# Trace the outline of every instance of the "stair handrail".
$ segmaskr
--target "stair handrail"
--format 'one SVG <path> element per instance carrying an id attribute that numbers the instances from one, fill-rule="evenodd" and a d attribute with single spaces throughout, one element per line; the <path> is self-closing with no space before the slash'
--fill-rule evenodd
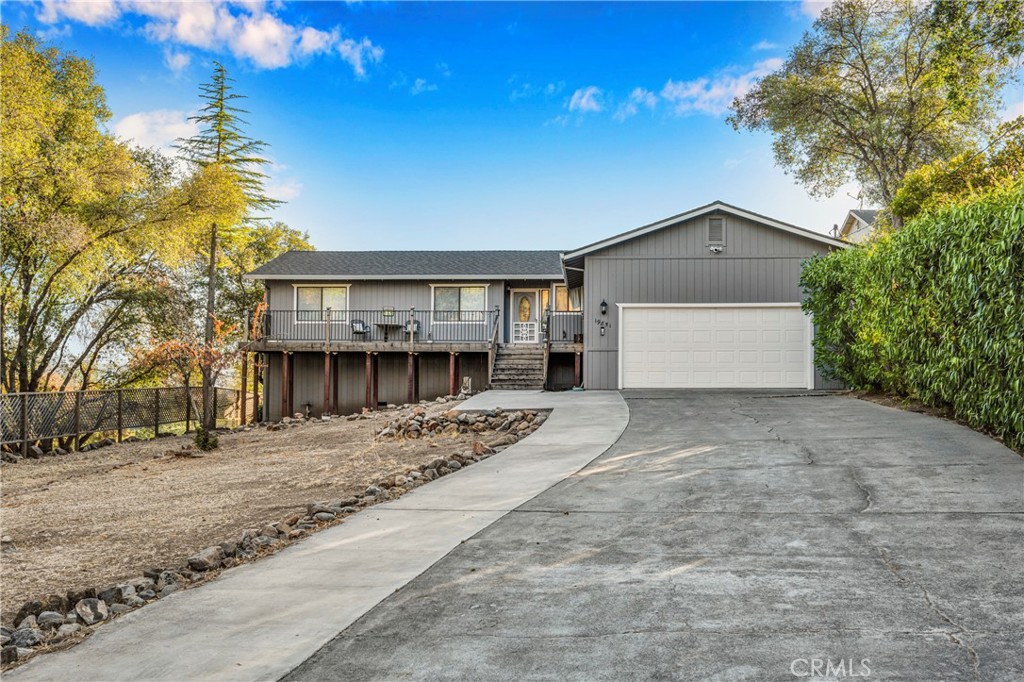
<path id="1" fill-rule="evenodd" d="M 495 305 L 494 314 L 494 322 L 490 340 L 488 344 L 488 386 L 490 386 L 492 381 L 495 361 L 497 354 L 497 345 L 500 317 L 500 311 L 499 306 Z"/>

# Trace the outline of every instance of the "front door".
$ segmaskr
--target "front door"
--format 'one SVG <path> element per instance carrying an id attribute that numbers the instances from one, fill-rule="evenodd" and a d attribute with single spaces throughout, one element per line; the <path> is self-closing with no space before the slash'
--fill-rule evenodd
<path id="1" fill-rule="evenodd" d="M 538 302 L 538 292 L 534 290 L 513 290 L 511 301 L 512 343 L 535 343 L 539 342 L 540 312 Z"/>

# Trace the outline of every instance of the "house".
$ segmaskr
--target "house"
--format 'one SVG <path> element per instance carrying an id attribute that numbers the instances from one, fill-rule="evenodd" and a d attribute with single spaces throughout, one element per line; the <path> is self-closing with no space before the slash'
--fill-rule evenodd
<path id="1" fill-rule="evenodd" d="M 486 387 L 607 389 L 697 387 L 829 388 L 813 368 L 812 321 L 802 313 L 799 280 L 802 260 L 849 244 L 721 202 L 717 202 L 569 251 L 466 251 L 288 252 L 247 275 L 267 284 L 267 306 L 248 350 L 262 355 L 265 416 L 271 420 L 292 412 L 335 413 L 456 393 L 467 376 L 476 390 Z"/>
<path id="2" fill-rule="evenodd" d="M 476 391 L 490 385 L 512 388 L 569 388 L 581 381 L 582 327 L 579 294 L 565 288 L 559 251 L 447 251 L 303 252 L 285 253 L 246 276 L 266 283 L 266 310 L 254 325 L 256 338 L 247 349 L 262 354 L 265 417 L 273 420 L 295 412 L 342 413 L 389 403 L 399 404 L 458 392 L 466 376 Z"/>
<path id="3" fill-rule="evenodd" d="M 879 210 L 854 209 L 849 211 L 844 222 L 838 230 L 837 238 L 852 243 L 860 243 L 864 241 L 872 234 L 874 222 Z"/>

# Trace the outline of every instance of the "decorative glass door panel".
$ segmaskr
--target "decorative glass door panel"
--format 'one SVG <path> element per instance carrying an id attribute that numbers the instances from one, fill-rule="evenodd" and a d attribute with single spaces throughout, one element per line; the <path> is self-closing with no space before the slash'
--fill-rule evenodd
<path id="1" fill-rule="evenodd" d="M 512 326 L 512 343 L 538 343 L 538 328 L 537 291 L 518 291 L 513 293 L 512 300 L 513 319 Z"/>

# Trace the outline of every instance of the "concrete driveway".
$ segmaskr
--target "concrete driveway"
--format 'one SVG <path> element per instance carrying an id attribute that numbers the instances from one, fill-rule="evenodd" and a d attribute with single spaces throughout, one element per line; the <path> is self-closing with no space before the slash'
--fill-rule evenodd
<path id="1" fill-rule="evenodd" d="M 485 528 L 366 614 L 288 676 L 288 680 L 628 680 L 780 680 L 807 679 L 1024 680 L 1024 460 L 988 438 L 954 424 L 845 397 L 727 392 L 626 392 L 631 422 L 617 444 L 588 466 Z"/>

